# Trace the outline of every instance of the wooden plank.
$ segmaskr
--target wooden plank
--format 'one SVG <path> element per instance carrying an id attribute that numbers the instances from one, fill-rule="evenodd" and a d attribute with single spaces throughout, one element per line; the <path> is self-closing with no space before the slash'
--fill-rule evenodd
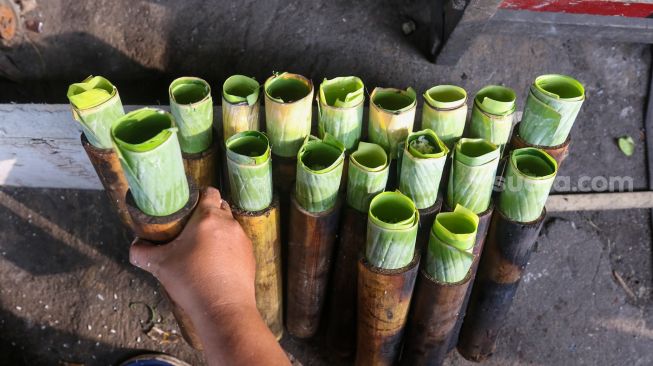
<path id="1" fill-rule="evenodd" d="M 578 194 L 561 194 L 551 195 L 547 201 L 546 205 L 547 211 L 552 212 L 579 211 L 596 211 L 626 209 L 640 209 L 653 208 L 653 191 L 644 191 L 642 192 L 614 192 L 600 193 Z"/>

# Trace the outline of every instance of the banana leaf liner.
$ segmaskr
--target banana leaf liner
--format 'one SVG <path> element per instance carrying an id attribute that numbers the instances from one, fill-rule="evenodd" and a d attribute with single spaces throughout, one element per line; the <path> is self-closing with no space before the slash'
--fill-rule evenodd
<path id="1" fill-rule="evenodd" d="M 181 151 L 190 154 L 200 153 L 208 149 L 211 145 L 213 141 L 213 104 L 210 85 L 205 80 L 195 77 L 183 77 L 175 79 L 170 85 L 169 89 L 170 109 L 178 129 L 178 135 Z"/>
<path id="2" fill-rule="evenodd" d="M 423 96 L 424 100 L 424 105 L 422 111 L 422 129 L 429 129 L 435 132 L 448 149 L 452 149 L 455 143 L 462 137 L 466 123 L 468 108 L 467 103 L 467 93 L 463 88 L 452 85 L 437 85 L 426 91 Z"/>
<path id="3" fill-rule="evenodd" d="M 356 148 L 360 140 L 362 128 L 363 110 L 365 98 L 364 91 L 364 84 L 360 78 L 353 76 L 347 76 L 345 77 L 337 77 L 330 80 L 326 79 L 320 84 L 318 100 L 318 129 L 320 138 L 324 138 L 327 133 L 333 136 L 344 145 L 346 150 L 349 151 Z"/>
<path id="4" fill-rule="evenodd" d="M 264 84 L 265 102 L 266 130 L 271 143 L 273 153 L 278 156 L 289 158 L 296 156 L 306 137 L 310 135 L 311 127 L 313 91 L 313 85 L 310 80 L 298 74 L 286 73 L 279 73 L 270 77 Z"/>
<path id="5" fill-rule="evenodd" d="M 397 157 L 399 143 L 405 140 L 409 133 L 412 132 L 415 118 L 416 104 L 416 92 L 411 88 L 404 90 L 392 88 L 381 88 L 377 87 L 373 91 L 370 97 L 370 105 L 368 131 L 368 136 L 370 141 L 383 147 L 392 160 Z"/>
<path id="6" fill-rule="evenodd" d="M 224 82 L 222 92 L 222 118 L 223 138 L 225 142 L 233 135 L 240 132 L 249 131 L 260 131 L 260 125 L 259 119 L 260 113 L 260 85 L 255 79 L 242 75 L 232 75 Z"/>
<path id="7" fill-rule="evenodd" d="M 505 145 L 509 142 L 512 131 L 514 119 L 514 114 L 516 106 L 516 95 L 513 89 L 496 85 L 491 85 L 483 88 L 475 95 L 472 113 L 470 131 L 470 136 L 474 138 L 481 138 L 487 140 L 500 147 L 502 151 Z"/>

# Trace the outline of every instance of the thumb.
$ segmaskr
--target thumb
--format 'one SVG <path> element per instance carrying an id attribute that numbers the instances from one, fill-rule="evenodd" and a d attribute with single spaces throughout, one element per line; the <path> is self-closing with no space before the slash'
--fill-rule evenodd
<path id="1" fill-rule="evenodd" d="M 132 243 L 129 254 L 129 259 L 131 264 L 155 275 L 158 270 L 158 264 L 162 247 L 140 238 L 136 238 Z"/>

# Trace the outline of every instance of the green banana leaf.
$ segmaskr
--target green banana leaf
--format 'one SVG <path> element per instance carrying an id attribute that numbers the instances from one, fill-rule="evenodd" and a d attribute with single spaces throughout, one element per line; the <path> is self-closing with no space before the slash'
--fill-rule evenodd
<path id="1" fill-rule="evenodd" d="M 463 88 L 452 85 L 439 85 L 431 88 L 424 93 L 424 106 L 422 112 L 422 129 L 429 129 L 433 130 L 449 149 L 452 149 L 456 141 L 462 137 L 466 123 L 467 113 L 467 93 Z"/>
<path id="2" fill-rule="evenodd" d="M 300 75 L 289 73 L 279 73 L 270 77 L 264 84 L 265 96 L 266 125 L 268 137 L 271 143 L 273 153 L 278 156 L 287 157 L 296 156 L 305 139 L 310 133 L 311 129 L 313 86 L 309 80 Z"/>
<path id="3" fill-rule="evenodd" d="M 431 231 L 428 245 L 425 270 L 433 278 L 442 283 L 452 284 L 464 280 L 471 268 L 474 258 L 473 252 L 479 220 L 476 214 L 462 206 L 457 205 L 453 212 L 440 213 L 436 215 L 435 221 Z"/>
<path id="4" fill-rule="evenodd" d="M 399 161 L 398 166 L 400 167 L 399 180 L 399 190 L 413 200 L 418 209 L 423 209 L 431 207 L 437 200 L 440 182 L 447 156 L 449 150 L 432 130 L 428 129 L 417 132 L 411 133 L 407 138 L 399 155 Z"/>
<path id="5" fill-rule="evenodd" d="M 513 89 L 496 85 L 491 85 L 483 88 L 476 94 L 472 113 L 470 131 L 470 136 L 474 138 L 480 138 L 485 139 L 500 147 L 502 151 L 504 146 L 509 140 L 511 135 L 516 105 L 516 95 Z"/>
<path id="6" fill-rule="evenodd" d="M 72 107 L 73 113 L 73 117 L 80 123 L 86 137 L 92 145 L 98 148 L 108 149 L 113 147 L 111 140 L 111 129 L 112 123 L 124 115 L 124 110 L 116 87 L 108 80 L 100 76 L 91 76 L 80 83 L 71 84 L 68 89 L 67 96 Z"/>
<path id="7" fill-rule="evenodd" d="M 177 133 L 173 117 L 170 113 L 150 108 L 142 108 L 127 114 L 113 124 L 111 130 L 111 137 L 136 205 L 145 213 L 152 216 L 166 216 L 174 213 L 184 207 L 189 198 L 189 188 L 184 169 Z"/>
<path id="8" fill-rule="evenodd" d="M 504 215 L 512 220 L 519 222 L 530 222 L 536 220 L 541 214 L 556 176 L 558 167 L 556 161 L 545 151 L 535 148 L 524 148 L 512 150 L 504 178 L 503 190 L 500 194 L 498 207 Z"/>
<path id="9" fill-rule="evenodd" d="M 233 203 L 242 210 L 253 212 L 263 210 L 271 204 L 273 198 L 272 179 L 272 169 L 269 142 L 265 134 L 257 131 L 245 131 L 232 135 L 226 142 L 226 149 L 228 173 Z"/>
<path id="10" fill-rule="evenodd" d="M 460 205 L 478 214 L 488 209 L 490 202 L 496 174 L 500 158 L 500 151 L 498 147 L 490 142 L 482 139 L 475 139 L 463 138 L 458 141 L 452 154 L 452 162 L 447 191 L 447 206 L 452 207 Z"/>
<path id="11" fill-rule="evenodd" d="M 337 77 L 331 80 L 325 79 L 321 84 L 319 89 L 318 110 L 318 127 L 319 135 L 322 139 L 326 133 L 330 134 L 344 144 L 347 151 L 357 147 L 361 134 L 364 102 L 365 98 L 364 91 L 364 84 L 360 78 L 353 76 L 346 77 Z"/>
<path id="12" fill-rule="evenodd" d="M 368 213 L 370 203 L 373 197 L 384 191 L 387 183 L 389 171 L 389 160 L 387 154 L 383 148 L 376 144 L 364 142 L 360 142 L 356 151 L 351 154 L 349 160 L 347 186 L 347 202 L 349 206 L 362 213 Z"/>
<path id="13" fill-rule="evenodd" d="M 519 128 L 519 135 L 530 144 L 540 146 L 556 146 L 564 143 L 568 136 L 583 103 L 585 99 L 585 93 L 583 85 L 570 76 L 551 74 L 537 77 L 530 89 Z"/>
<path id="14" fill-rule="evenodd" d="M 412 200 L 399 192 L 382 192 L 373 198 L 371 202 L 368 217 L 367 233 L 365 253 L 367 260 L 375 267 L 387 269 L 394 269 L 403 268 L 411 262 L 415 253 L 415 245 L 419 221 L 419 213 Z"/>
<path id="15" fill-rule="evenodd" d="M 222 116 L 223 136 L 224 142 L 233 135 L 240 132 L 249 131 L 257 131 L 260 129 L 259 124 L 259 104 L 260 84 L 255 79 L 241 75 L 232 75 L 223 83 L 222 101 Z"/>
<path id="16" fill-rule="evenodd" d="M 186 153 L 198 153 L 208 149 L 212 142 L 213 136 L 213 105 L 210 86 L 205 80 L 195 77 L 182 77 L 174 80 L 169 87 L 169 96 L 171 112 L 175 119 L 176 124 L 179 129 L 178 135 L 180 142 L 181 150 Z"/>
<path id="17" fill-rule="evenodd" d="M 371 94 L 371 105 L 369 115 L 368 133 L 370 141 L 383 147 L 392 159 L 397 157 L 398 151 L 398 144 L 406 139 L 409 133 L 412 132 L 415 117 L 416 101 L 416 92 L 411 88 L 404 90 L 392 88 L 382 88 L 376 87 Z"/>
<path id="18" fill-rule="evenodd" d="M 297 158 L 297 173 L 295 189 L 295 196 L 299 205 L 309 212 L 322 212 L 331 209 L 336 203 L 344 164 L 345 154 L 344 145 L 327 133 L 323 140 L 308 135 L 304 144 L 299 150 Z"/>

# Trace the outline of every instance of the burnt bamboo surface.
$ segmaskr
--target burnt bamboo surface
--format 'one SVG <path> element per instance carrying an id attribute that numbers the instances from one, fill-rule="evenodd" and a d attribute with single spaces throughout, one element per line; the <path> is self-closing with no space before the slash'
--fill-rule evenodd
<path id="1" fill-rule="evenodd" d="M 372 266 L 362 255 L 358 264 L 357 342 L 356 366 L 377 365 L 393 365 L 398 360 L 402 338 L 417 274 L 420 255 L 416 249 L 413 260 L 405 267 L 394 270 L 387 270 Z"/>
<path id="2" fill-rule="evenodd" d="M 121 221 L 128 229 L 133 230 L 133 224 L 126 205 L 126 193 L 129 188 L 117 155 L 114 149 L 103 149 L 95 147 L 91 144 L 83 133 L 81 135 L 81 143 L 89 158 L 107 195 L 111 205 L 119 217 Z"/>
<path id="3" fill-rule="evenodd" d="M 559 167 L 567 157 L 569 153 L 570 140 L 570 136 L 568 136 L 564 143 L 554 146 L 543 146 L 530 144 L 526 142 L 523 138 L 521 138 L 518 132 L 519 130 L 519 124 L 517 124 L 514 129 L 510 144 L 512 150 L 521 148 L 530 147 L 537 148 L 543 150 L 553 157 L 556 161 Z"/>
<path id="4" fill-rule="evenodd" d="M 279 341 L 283 334 L 282 294 L 280 217 L 279 200 L 276 195 L 270 206 L 263 210 L 255 212 L 244 211 L 232 206 L 232 211 L 235 219 L 240 223 L 246 234 L 252 242 L 256 264 L 255 287 L 257 308 L 266 324 Z"/>
<path id="5" fill-rule="evenodd" d="M 494 353 L 496 346 L 496 341 L 507 317 L 524 270 L 527 264 L 536 242 L 546 214 L 545 208 L 537 220 L 530 222 L 523 223 L 510 220 L 497 209 L 494 213 L 491 221 L 486 243 L 477 274 L 477 278 L 472 290 L 469 304 L 458 341 L 457 347 L 460 354 L 469 361 L 480 362 L 488 358 Z"/>
<path id="6" fill-rule="evenodd" d="M 442 364 L 448 353 L 450 340 L 455 330 L 455 326 L 469 286 L 471 277 L 471 268 L 465 278 L 458 282 L 449 284 L 440 282 L 433 278 L 422 268 L 416 282 L 410 313 L 408 320 L 402 353 L 401 364 L 406 366 L 421 365 L 437 366 Z"/>
<path id="7" fill-rule="evenodd" d="M 334 246 L 338 231 L 341 203 L 341 199 L 338 199 L 335 206 L 329 210 L 318 213 L 312 213 L 305 210 L 300 206 L 293 194 L 290 205 L 290 219 L 288 253 L 288 270 L 286 294 L 286 326 L 290 334 L 299 338 L 310 338 L 317 333 L 325 299 L 327 284 L 334 254 Z"/>
<path id="8" fill-rule="evenodd" d="M 182 153 L 183 161 L 186 174 L 193 179 L 193 180 L 200 189 L 210 186 L 217 188 L 219 179 L 219 166 L 218 162 L 220 161 L 219 152 L 219 142 L 220 140 L 214 137 L 212 144 L 204 151 L 197 153 Z"/>
<path id="9" fill-rule="evenodd" d="M 360 212 L 346 205 L 341 212 L 340 236 L 336 251 L 332 277 L 330 288 L 326 334 L 327 346 L 340 357 L 348 357 L 354 354 L 356 343 L 356 317 L 358 262 L 359 253 L 364 249 L 367 225 L 367 213 Z"/>

